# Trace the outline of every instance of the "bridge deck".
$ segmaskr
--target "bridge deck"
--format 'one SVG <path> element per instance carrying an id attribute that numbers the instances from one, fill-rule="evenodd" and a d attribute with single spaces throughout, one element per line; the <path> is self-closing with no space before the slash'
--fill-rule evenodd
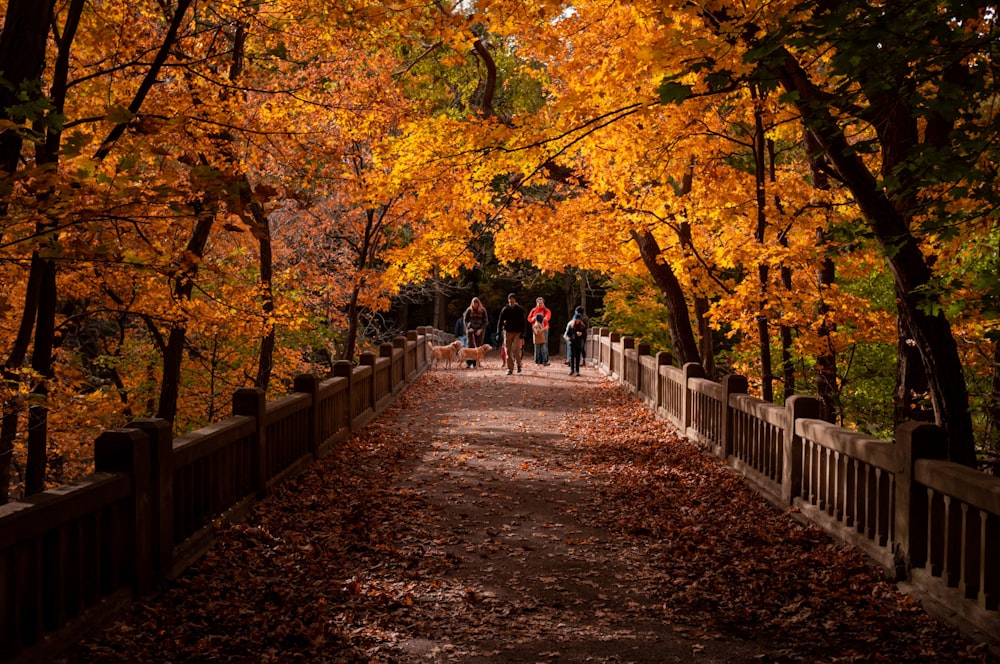
<path id="1" fill-rule="evenodd" d="M 156 651 L 163 660 L 233 661 L 516 662 L 699 662 L 822 661 L 849 656 L 890 661 L 985 661 L 989 659 L 902 595 L 858 552 L 832 544 L 822 533 L 775 511 L 722 465 L 681 440 L 621 388 L 606 381 L 589 367 L 572 379 L 560 361 L 542 369 L 528 361 L 522 374 L 507 377 L 494 356 L 486 369 L 432 371 L 419 378 L 386 413 L 356 437 L 255 508 L 245 523 L 224 530 L 212 552 L 151 603 L 138 604 L 101 637 L 81 645 L 67 661 L 134 661 Z"/>

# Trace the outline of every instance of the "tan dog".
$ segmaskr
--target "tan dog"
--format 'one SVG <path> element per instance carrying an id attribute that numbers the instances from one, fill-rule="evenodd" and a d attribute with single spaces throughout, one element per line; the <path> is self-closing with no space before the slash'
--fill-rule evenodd
<path id="1" fill-rule="evenodd" d="M 488 344 L 483 344 L 475 348 L 463 348 L 459 350 L 458 355 L 459 361 L 476 361 L 476 366 L 478 367 L 483 366 L 483 359 L 484 355 L 492 350 L 492 347 Z"/>
<path id="2" fill-rule="evenodd" d="M 443 346 L 435 346 L 428 342 L 428 349 L 430 353 L 430 364 L 431 368 L 439 368 L 442 361 L 445 363 L 446 368 L 450 369 L 452 362 L 458 355 L 459 350 L 462 348 L 462 341 L 457 339 L 453 342 Z"/>

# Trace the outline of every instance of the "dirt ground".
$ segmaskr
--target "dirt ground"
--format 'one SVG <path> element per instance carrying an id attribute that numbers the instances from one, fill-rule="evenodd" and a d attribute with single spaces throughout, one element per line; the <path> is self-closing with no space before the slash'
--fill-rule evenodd
<path id="1" fill-rule="evenodd" d="M 580 377 L 570 377 L 560 357 L 544 368 L 527 361 L 522 372 L 507 377 L 495 353 L 483 368 L 430 371 L 410 386 L 393 407 L 338 451 L 255 508 L 246 522 L 222 530 L 214 551 L 156 598 L 136 606 L 114 626 L 77 649 L 65 661 L 526 662 L 701 662 L 996 661 L 988 650 L 961 637 L 954 628 L 934 620 L 857 554 L 772 508 L 720 464 L 678 438 L 625 391 L 586 365 Z"/>

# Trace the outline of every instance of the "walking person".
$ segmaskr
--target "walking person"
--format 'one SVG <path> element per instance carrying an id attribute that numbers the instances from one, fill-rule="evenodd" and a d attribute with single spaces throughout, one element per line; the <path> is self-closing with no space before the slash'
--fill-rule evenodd
<path id="1" fill-rule="evenodd" d="M 544 361 L 540 364 L 549 365 L 548 348 L 549 332 L 551 315 L 551 310 L 546 307 L 542 297 L 537 297 L 535 306 L 528 314 L 528 321 L 533 325 L 539 315 L 543 315 L 544 338 L 543 342 L 544 348 Z M 538 353 L 538 342 L 537 338 L 533 336 L 533 340 L 536 349 L 535 354 L 537 359 Z"/>
<path id="2" fill-rule="evenodd" d="M 584 310 L 584 306 L 577 306 L 575 310 L 575 314 L 579 314 L 581 317 L 584 324 L 585 329 L 589 329 L 590 325 L 589 323 L 589 319 Z M 586 352 L 586 347 L 585 344 L 581 351 L 581 355 L 580 366 L 585 366 Z"/>
<path id="3" fill-rule="evenodd" d="M 506 358 L 507 375 L 511 375 L 516 364 L 518 373 L 522 371 L 521 362 L 521 347 L 527 326 L 527 319 L 524 309 L 517 303 L 515 294 L 511 292 L 508 296 L 508 304 L 501 310 L 498 321 L 498 330 L 502 335 Z"/>
<path id="4" fill-rule="evenodd" d="M 583 315 L 580 313 L 575 313 L 567 328 L 567 334 L 569 338 L 570 358 L 570 368 L 569 375 L 581 375 L 579 371 L 587 334 L 587 327 L 583 320 Z"/>
<path id="5" fill-rule="evenodd" d="M 532 331 L 534 347 L 534 358 L 537 365 L 547 366 L 549 364 L 547 338 L 548 329 L 545 327 L 543 314 L 539 313 L 535 315 L 535 321 L 532 326 Z"/>
<path id="6" fill-rule="evenodd" d="M 469 306 L 464 313 L 463 318 L 465 324 L 467 336 L 467 347 L 472 348 L 476 348 L 480 346 L 484 343 L 486 329 L 489 323 L 488 313 L 478 297 L 473 297 Z M 476 360 L 467 360 L 467 369 L 478 365 Z"/>
<path id="7" fill-rule="evenodd" d="M 462 342 L 462 346 L 465 347 L 468 345 L 467 343 L 465 322 L 463 317 L 459 316 L 456 321 L 454 331 L 454 336 Z"/>

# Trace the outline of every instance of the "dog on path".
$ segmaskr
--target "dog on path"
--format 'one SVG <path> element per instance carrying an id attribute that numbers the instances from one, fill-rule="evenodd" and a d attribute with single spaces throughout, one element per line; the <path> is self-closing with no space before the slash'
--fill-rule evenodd
<path id="1" fill-rule="evenodd" d="M 444 362 L 446 368 L 450 369 L 452 362 L 458 355 L 459 351 L 462 347 L 462 341 L 457 339 L 449 344 L 441 346 L 436 346 L 427 341 L 428 348 L 430 355 L 430 364 L 431 368 L 440 368 L 441 362 Z"/>
<path id="2" fill-rule="evenodd" d="M 477 367 L 482 366 L 484 355 L 493 349 L 489 344 L 483 344 L 474 348 L 461 348 L 458 353 L 459 361 L 475 361 Z"/>

